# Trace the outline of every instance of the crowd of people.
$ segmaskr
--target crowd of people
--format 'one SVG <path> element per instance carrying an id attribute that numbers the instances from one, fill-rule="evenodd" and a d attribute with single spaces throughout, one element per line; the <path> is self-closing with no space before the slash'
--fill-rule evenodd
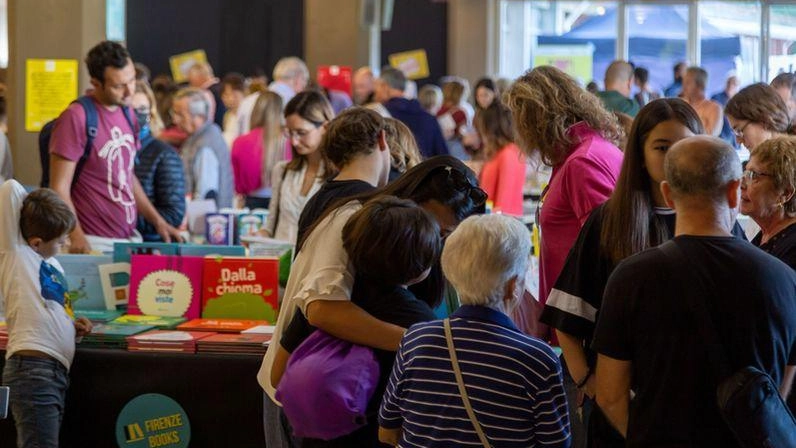
<path id="1" fill-rule="evenodd" d="M 2 384 L 9 385 L 19 447 L 56 446 L 76 336 L 91 331 L 91 322 L 73 318 L 59 264 L 51 258 L 62 246 L 71 252 L 108 251 L 116 241 L 180 241 L 187 200 L 210 200 L 218 207 L 268 208 L 263 235 L 295 244 L 295 254 L 272 340 L 256 376 L 263 390 L 263 426 L 267 447 L 613 446 L 741 446 L 716 403 L 716 390 L 723 377 L 713 355 L 717 338 L 732 370 L 752 366 L 764 373 L 787 401 L 796 371 L 796 82 L 792 73 L 739 89 L 738 78 L 728 78 L 725 90 L 708 99 L 706 70 L 677 64 L 674 84 L 660 93 L 650 89 L 646 69 L 615 60 L 606 70 L 603 89 L 594 93 L 554 66 L 537 66 L 510 83 L 484 78 L 475 83 L 471 106 L 469 82 L 456 76 L 417 89 L 400 70 L 361 68 L 354 73 L 351 93 L 312 87 L 307 66 L 296 56 L 278 61 L 270 84 L 231 72 L 217 79 L 208 63 L 190 67 L 187 86 L 179 87 L 164 75 L 154 77 L 118 43 L 101 42 L 85 58 L 93 89 L 61 113 L 45 138 L 50 186 L 29 193 L 13 180 L 0 187 L 0 292 L 10 332 Z M 538 296 L 530 297 L 527 281 L 532 252 L 529 228 L 522 222 L 526 176 L 531 159 L 551 168 L 551 178 L 540 195 L 535 224 L 540 231 Z M 746 235 L 736 219 L 740 211 L 760 227 L 758 235 Z M 516 321 L 519 309 L 534 323 L 532 335 Z M 742 166 L 735 146 L 749 148 L 752 157 Z"/>

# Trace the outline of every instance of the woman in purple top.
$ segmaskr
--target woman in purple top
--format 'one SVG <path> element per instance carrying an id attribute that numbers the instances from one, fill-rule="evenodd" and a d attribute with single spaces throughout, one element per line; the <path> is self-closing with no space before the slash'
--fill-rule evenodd
<path id="1" fill-rule="evenodd" d="M 622 154 L 617 145 L 624 134 L 615 116 L 604 109 L 599 99 L 581 88 L 575 80 L 560 70 L 551 66 L 542 66 L 531 70 L 515 81 L 507 93 L 507 104 L 512 111 L 519 144 L 529 156 L 538 152 L 543 163 L 553 168 L 550 182 L 542 194 L 537 223 L 541 233 L 539 302 L 544 304 L 584 223 L 594 208 L 608 199 L 616 184 L 622 161 Z M 577 391 L 568 375 L 565 379 L 571 409 L 576 409 Z M 576 448 L 584 435 L 577 418 L 572 418 L 573 436 Z"/>

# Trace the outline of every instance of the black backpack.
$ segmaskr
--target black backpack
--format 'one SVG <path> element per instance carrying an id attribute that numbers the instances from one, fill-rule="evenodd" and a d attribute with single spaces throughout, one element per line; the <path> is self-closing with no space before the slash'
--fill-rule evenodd
<path id="1" fill-rule="evenodd" d="M 92 99 L 87 96 L 81 96 L 74 101 L 83 107 L 86 114 L 86 133 L 87 139 L 83 154 L 77 162 L 71 185 L 74 185 L 80 173 L 90 154 L 94 138 L 96 137 L 98 130 L 98 112 Z M 41 187 L 49 187 L 50 178 L 49 167 L 49 160 L 50 156 L 49 149 L 52 132 L 56 123 L 57 119 L 53 119 L 44 125 L 41 130 L 38 138 L 40 159 L 42 172 L 42 176 L 40 184 Z M 128 108 L 125 105 L 122 110 L 127 121 L 131 129 L 135 134 L 135 128 L 133 125 Z"/>

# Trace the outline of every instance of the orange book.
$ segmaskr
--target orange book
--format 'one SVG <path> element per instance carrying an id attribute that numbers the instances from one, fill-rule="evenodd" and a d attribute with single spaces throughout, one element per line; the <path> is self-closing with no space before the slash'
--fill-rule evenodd
<path id="1" fill-rule="evenodd" d="M 200 318 L 191 320 L 177 326 L 177 330 L 190 331 L 209 331 L 216 332 L 237 333 L 259 325 L 268 325 L 268 321 L 257 320 L 223 319 Z"/>

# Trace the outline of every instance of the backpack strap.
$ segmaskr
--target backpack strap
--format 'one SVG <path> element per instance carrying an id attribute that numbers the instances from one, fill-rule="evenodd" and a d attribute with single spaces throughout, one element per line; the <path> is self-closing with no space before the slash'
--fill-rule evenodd
<path id="1" fill-rule="evenodd" d="M 86 135 L 87 139 L 83 154 L 77 162 L 71 185 L 74 185 L 90 154 L 93 142 L 98 132 L 98 112 L 92 98 L 85 95 L 80 97 L 75 101 L 81 104 L 85 112 L 86 118 Z"/>

